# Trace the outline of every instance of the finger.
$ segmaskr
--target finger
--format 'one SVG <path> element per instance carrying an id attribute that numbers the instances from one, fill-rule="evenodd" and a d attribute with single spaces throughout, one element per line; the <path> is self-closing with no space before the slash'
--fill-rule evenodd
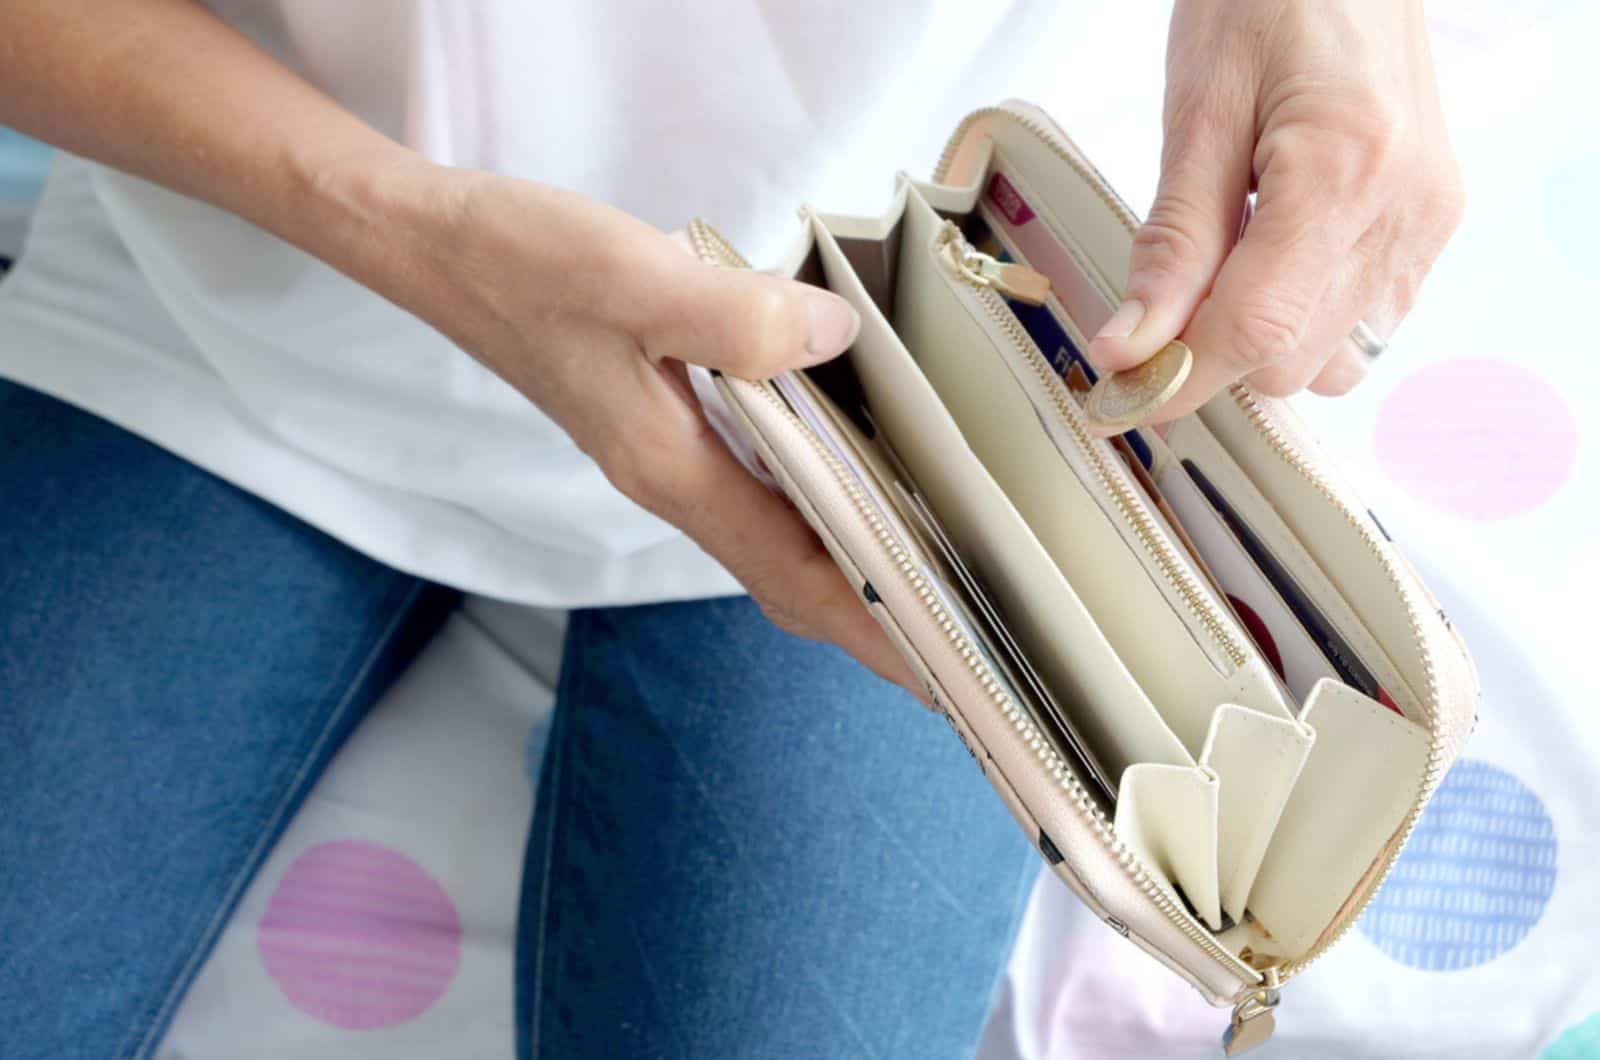
<path id="1" fill-rule="evenodd" d="M 1254 117 L 1244 93 L 1225 95 L 1215 82 L 1173 88 L 1167 104 L 1161 174 L 1157 194 L 1146 221 L 1135 236 L 1128 279 L 1121 305 L 1090 343 L 1089 357 L 1103 371 L 1119 371 L 1142 363 L 1181 333 L 1210 289 L 1218 271 L 1238 237 L 1250 185 Z"/>
<path id="2" fill-rule="evenodd" d="M 1357 343 L 1351 333 L 1336 338 L 1333 353 L 1306 385 L 1306 389 L 1320 396 L 1335 397 L 1349 393 L 1368 376 L 1377 354 Z M 1369 307 L 1358 318 L 1382 343 L 1409 306 L 1409 302 L 1402 302 L 1405 284 L 1390 286 L 1390 295 L 1386 303 L 1371 295 L 1361 303 Z"/>
<path id="3" fill-rule="evenodd" d="M 686 229 L 677 229 L 669 234 L 669 239 L 680 249 L 691 256 L 697 255 L 692 240 Z"/>
<path id="4" fill-rule="evenodd" d="M 1351 336 L 1359 321 L 1370 314 L 1372 285 L 1361 285 L 1350 291 L 1340 292 L 1341 297 L 1330 297 L 1318 323 L 1302 349 L 1274 365 L 1250 374 L 1246 379 L 1259 393 L 1275 397 L 1287 397 L 1309 387 L 1319 378 L 1332 394 L 1345 393 L 1365 377 L 1369 357 L 1358 349 Z"/>
<path id="5" fill-rule="evenodd" d="M 775 624 L 795 635 L 837 644 L 882 677 L 921 695 L 921 686 L 870 613 L 855 586 L 848 583 L 821 542 L 794 509 L 737 466 L 722 450 L 708 455 L 697 482 L 708 510 L 719 513 L 715 521 L 687 528 L 701 545 L 720 559 L 748 590 Z"/>
<path id="6" fill-rule="evenodd" d="M 742 378 L 759 379 L 826 361 L 848 349 L 860 328 L 860 316 L 848 302 L 831 292 L 795 281 L 743 270 L 725 269 L 685 260 L 677 244 L 667 242 L 671 255 L 658 263 L 651 282 L 639 284 L 644 293 L 622 311 L 652 361 L 667 357 L 722 370 Z"/>
<path id="7" fill-rule="evenodd" d="M 733 574 L 778 626 L 796 635 L 837 644 L 880 676 L 903 687 L 925 701 L 926 693 L 825 549 L 798 513 L 747 473 L 707 429 L 686 437 L 675 431 L 671 440 L 641 436 L 621 462 L 624 471 L 609 470 L 615 484 L 629 497 L 684 530 Z M 675 401 L 662 382 L 653 392 L 656 401 Z"/>
<path id="8" fill-rule="evenodd" d="M 1389 222 L 1394 231 L 1386 231 L 1382 222 L 1373 226 L 1357 249 L 1377 240 L 1379 249 L 1369 251 L 1367 257 L 1381 257 L 1386 266 L 1369 268 L 1369 275 L 1382 275 L 1382 283 L 1359 302 L 1359 317 L 1384 344 L 1416 302 L 1424 279 L 1459 224 L 1464 206 L 1463 193 L 1458 180 L 1446 174 L 1420 190 L 1402 220 Z M 1376 356 L 1345 335 L 1335 341 L 1335 352 L 1307 387 L 1321 396 L 1338 396 L 1349 392 L 1367 376 Z"/>
<path id="9" fill-rule="evenodd" d="M 689 444 L 690 450 L 660 461 L 666 447 L 646 445 L 656 467 L 623 492 L 682 527 L 735 576 L 775 623 L 796 635 L 836 643 L 878 675 L 905 688 L 926 704 L 928 695 L 812 531 L 796 511 L 742 468 L 724 446 L 711 444 L 703 431 Z M 706 314 L 714 314 L 752 298 L 787 298 L 791 304 L 775 311 L 771 305 L 724 329 L 695 326 L 697 322 L 668 314 L 646 338 L 649 354 L 662 365 L 661 382 L 676 388 L 673 362 L 698 363 L 754 379 L 813 362 L 818 347 L 824 360 L 847 349 L 859 328 L 859 318 L 844 299 L 809 286 L 736 270 L 719 270 L 699 265 L 687 277 L 674 270 L 673 280 L 687 280 L 688 289 L 674 288 Z M 766 327 L 788 328 L 786 342 L 794 343 L 794 298 L 800 299 L 799 313 L 809 331 L 798 338 L 807 350 L 797 363 L 787 349 L 765 349 L 751 338 Z M 679 251 L 695 254 L 687 232 L 679 230 L 668 238 Z M 817 314 L 836 317 L 822 321 L 823 336 L 814 336 Z M 763 324 L 761 313 L 791 317 Z"/>
<path id="10" fill-rule="evenodd" d="M 1276 188 L 1264 177 L 1255 214 L 1237 246 L 1230 252 L 1209 294 L 1182 337 L 1195 353 L 1193 369 L 1177 395 L 1154 418 L 1163 422 L 1193 411 L 1221 390 L 1245 376 L 1284 362 L 1304 349 L 1329 286 L 1347 260 L 1357 236 L 1368 227 L 1365 219 L 1355 228 L 1347 221 L 1327 216 L 1328 210 L 1292 186 Z"/>
<path id="11" fill-rule="evenodd" d="M 1370 358 L 1351 347 L 1338 352 L 1324 364 L 1307 386 L 1310 391 L 1320 396 L 1331 397 L 1341 396 L 1351 391 L 1366 378 L 1370 365 Z"/>
<path id="12" fill-rule="evenodd" d="M 1321 381 L 1318 392 L 1331 396 L 1348 392 L 1364 378 L 1370 357 L 1357 346 L 1352 336 L 1362 321 L 1386 334 L 1402 311 L 1395 306 L 1401 281 L 1393 264 L 1403 239 L 1401 223 L 1389 215 L 1374 222 L 1335 271 L 1300 350 L 1282 360 L 1250 374 L 1247 379 L 1256 390 L 1269 396 L 1286 397 Z"/>

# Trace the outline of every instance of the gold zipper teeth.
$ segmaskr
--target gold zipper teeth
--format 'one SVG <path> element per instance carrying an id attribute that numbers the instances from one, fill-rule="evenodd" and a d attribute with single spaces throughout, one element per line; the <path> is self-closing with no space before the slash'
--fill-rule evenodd
<path id="1" fill-rule="evenodd" d="M 776 393 L 763 383 L 754 383 L 755 390 L 804 437 L 838 483 L 901 574 L 1005 720 L 1042 763 L 1122 871 L 1160 913 L 1211 958 L 1236 975 L 1239 961 L 1181 907 L 1146 869 L 1135 852 L 1125 845 L 1083 784 L 1041 732 L 1035 722 L 1005 690 L 982 657 L 949 614 L 912 559 L 838 460 Z M 707 223 L 697 218 L 687 228 L 698 257 L 710 264 L 748 267 L 743 258 Z"/>
<path id="2" fill-rule="evenodd" d="M 1342 513 L 1395 584 L 1402 585 L 1394 560 L 1388 555 L 1369 525 L 1363 522 L 1283 437 L 1265 409 L 1245 386 L 1236 384 L 1228 391 L 1258 432 L 1275 452 Z M 1432 657 L 1426 650 L 1426 635 L 1419 612 L 1402 591 L 1401 598 L 1406 602 L 1408 623 L 1419 648 L 1424 670 L 1423 706 L 1429 723 L 1430 742 L 1423 783 L 1424 791 L 1436 788 L 1444 769 L 1442 738 L 1439 733 L 1439 684 L 1437 670 Z M 1351 929 L 1392 873 L 1400 851 L 1409 839 L 1424 809 L 1420 801 L 1413 804 L 1401 827 L 1401 840 L 1383 868 L 1379 878 L 1355 910 L 1325 943 L 1282 969 L 1282 978 L 1290 977 L 1339 941 Z"/>
<path id="3" fill-rule="evenodd" d="M 723 264 L 738 268 L 750 268 L 749 262 L 718 231 L 702 218 L 691 219 L 687 227 L 687 233 L 696 254 L 702 261 L 712 264 Z"/>
<path id="4" fill-rule="evenodd" d="M 1032 134 L 1088 184 L 1132 236 L 1138 231 L 1139 219 L 1116 194 L 1102 175 L 1058 140 L 1056 131 L 1040 121 L 1003 107 L 988 107 L 968 115 L 947 142 L 933 173 L 935 182 L 945 182 L 958 147 L 974 123 L 990 118 L 1008 120 Z M 1263 439 L 1286 462 L 1322 493 L 1358 532 L 1379 561 L 1404 600 L 1408 600 L 1403 580 L 1371 531 L 1306 463 L 1292 444 L 1286 441 L 1248 388 L 1240 384 L 1230 389 L 1234 398 Z M 1430 743 L 1423 790 L 1433 791 L 1443 774 L 1444 741 L 1439 726 L 1439 692 L 1437 674 L 1416 607 L 1407 602 L 1408 620 L 1425 672 L 1424 710 L 1428 716 Z M 1333 935 L 1300 959 L 1285 964 L 1280 971 L 1281 980 L 1288 980 L 1337 943 L 1354 925 L 1390 875 L 1424 808 L 1420 799 L 1414 803 L 1401 828 L 1401 842 L 1395 846 L 1376 883 Z"/>
<path id="5" fill-rule="evenodd" d="M 1060 420 L 1073 434 L 1090 461 L 1100 486 L 1113 497 L 1119 512 L 1132 527 L 1149 554 L 1154 557 L 1168 583 L 1173 587 L 1235 667 L 1243 667 L 1249 660 L 1248 649 L 1228 625 L 1219 608 L 1208 598 L 1195 575 L 1180 565 L 1146 510 L 1139 504 L 1124 481 L 1113 475 L 1092 440 L 1068 409 L 1064 385 L 1002 297 L 986 282 L 976 279 L 958 265 L 956 274 L 972 289 L 981 304 L 1014 345 L 1045 390 Z"/>
<path id="6" fill-rule="evenodd" d="M 764 384 L 755 383 L 757 390 L 767 402 L 798 430 L 825 464 L 909 585 L 1007 722 L 1038 758 L 1130 879 L 1161 912 L 1212 958 L 1232 967 L 1239 961 L 1167 894 L 1130 848 L 1121 841 L 1083 783 L 1050 744 L 1031 717 L 1002 686 L 981 655 L 952 618 L 907 551 L 873 509 L 871 502 L 851 479 L 850 473 L 777 395 Z"/>

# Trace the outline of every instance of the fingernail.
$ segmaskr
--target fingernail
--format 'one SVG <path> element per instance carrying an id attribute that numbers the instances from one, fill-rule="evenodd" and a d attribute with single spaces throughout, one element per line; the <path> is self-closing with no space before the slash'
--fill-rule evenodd
<path id="1" fill-rule="evenodd" d="M 838 296 L 819 289 L 809 288 L 804 293 L 807 328 L 806 347 L 814 363 L 831 359 L 846 350 L 854 341 L 861 327 L 861 317 L 851 305 Z"/>
<path id="2" fill-rule="evenodd" d="M 1097 333 L 1094 339 L 1121 339 L 1129 337 L 1138 326 L 1144 317 L 1146 310 L 1144 303 L 1137 299 L 1130 299 L 1123 302 Z"/>

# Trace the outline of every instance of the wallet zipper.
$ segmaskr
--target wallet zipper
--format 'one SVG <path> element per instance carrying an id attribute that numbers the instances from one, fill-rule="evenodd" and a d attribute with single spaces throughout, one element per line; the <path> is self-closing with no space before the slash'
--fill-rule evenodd
<path id="1" fill-rule="evenodd" d="M 1035 306 L 1044 304 L 1051 291 L 1051 284 L 1047 277 L 1025 264 L 1017 262 L 1003 262 L 988 254 L 980 252 L 961 236 L 953 222 L 945 221 L 942 231 L 959 233 L 953 243 L 956 248 L 957 265 L 976 283 L 994 288 L 1006 296 Z"/>
<path id="2" fill-rule="evenodd" d="M 976 250 L 953 223 L 946 221 L 936 240 L 940 255 L 956 276 L 971 288 L 976 299 L 1043 388 L 1055 410 L 1057 421 L 1068 429 L 1087 458 L 1099 487 L 1112 498 L 1114 505 L 1194 617 L 1235 670 L 1249 663 L 1249 651 L 1196 575 L 1182 564 L 1175 551 L 1126 481 L 1113 472 L 1100 448 L 1069 404 L 1073 401 L 1061 380 L 1002 296 L 1016 284 L 1029 285 L 1028 277 L 1017 275 L 1018 271 L 1039 275 L 1027 266 L 1001 266 L 997 260 Z"/>
<path id="3" fill-rule="evenodd" d="M 1111 823 L 1093 800 L 1086 787 L 1051 744 L 1032 717 L 1006 691 L 980 653 L 953 618 L 886 523 L 876 514 L 870 501 L 852 480 L 849 472 L 775 392 L 766 383 L 754 383 L 763 400 L 769 404 L 797 429 L 827 467 L 894 565 L 1005 720 L 1035 754 L 1133 883 L 1171 922 L 1215 960 L 1234 970 L 1242 963 L 1189 915 L 1144 868 L 1134 852 L 1117 837 Z M 1254 985 L 1247 988 L 1252 994 L 1260 989 Z"/>
<path id="4" fill-rule="evenodd" d="M 754 383 L 755 390 L 805 438 L 867 525 L 883 550 L 1005 720 L 1031 750 L 1132 883 L 1177 928 L 1210 957 L 1236 976 L 1241 962 L 1225 948 L 1179 904 L 1143 866 L 1135 852 L 1118 838 L 1111 824 L 1084 785 L 1025 710 L 1006 691 L 975 646 L 952 617 L 906 551 L 840 462 L 766 383 Z M 748 268 L 746 260 L 704 220 L 691 220 L 687 233 L 698 257 L 710 264 Z M 1256 982 L 1242 985 L 1240 999 L 1257 996 L 1261 988 Z"/>
<path id="5" fill-rule="evenodd" d="M 1427 716 L 1430 741 L 1422 791 L 1435 790 L 1444 769 L 1444 740 L 1439 727 L 1439 686 L 1436 668 L 1426 646 L 1426 638 L 1417 609 L 1410 603 L 1392 557 L 1386 553 L 1374 530 L 1360 519 L 1272 422 L 1269 410 L 1248 387 L 1237 383 L 1228 391 L 1262 439 L 1281 459 L 1322 493 L 1355 529 L 1379 561 L 1403 600 L 1407 600 L 1408 619 L 1419 658 L 1423 661 L 1425 684 L 1421 703 Z M 947 142 L 933 173 L 935 182 L 946 182 L 957 151 L 975 122 L 995 118 L 1011 121 L 1032 135 L 1083 179 L 1133 236 L 1141 223 L 1100 174 L 1063 141 L 1062 136 L 1048 123 L 1005 106 L 978 109 L 963 120 Z M 1335 921 L 1331 933 L 1301 958 L 1268 968 L 1282 982 L 1303 970 L 1350 930 L 1391 873 L 1399 852 L 1417 824 L 1425 804 L 1420 797 L 1414 802 L 1400 830 L 1400 841 L 1387 856 L 1376 885 L 1370 888 L 1360 902 Z M 1241 1010 L 1260 1004 L 1260 988 L 1248 987 L 1240 991 L 1234 1017 L 1239 1021 Z"/>
<path id="6" fill-rule="evenodd" d="M 1394 556 L 1386 550 L 1376 531 L 1347 506 L 1328 482 L 1310 466 L 1300 451 L 1281 433 L 1268 408 L 1243 383 L 1229 387 L 1229 394 L 1261 437 L 1294 471 L 1312 484 L 1346 519 L 1401 593 L 1401 599 L 1407 599 Z M 1444 742 L 1438 730 L 1439 679 L 1431 656 L 1426 649 L 1426 636 L 1418 610 L 1408 602 L 1407 619 L 1424 669 L 1424 686 L 1421 698 L 1428 716 L 1430 740 L 1422 790 L 1435 791 L 1444 771 Z M 1401 826 L 1400 837 L 1382 870 L 1378 880 L 1358 907 L 1339 921 L 1330 936 L 1298 960 L 1289 962 L 1280 968 L 1280 977 L 1287 980 L 1344 937 L 1352 927 L 1393 870 L 1398 854 L 1410 837 L 1423 812 L 1424 801 L 1415 800 Z"/>

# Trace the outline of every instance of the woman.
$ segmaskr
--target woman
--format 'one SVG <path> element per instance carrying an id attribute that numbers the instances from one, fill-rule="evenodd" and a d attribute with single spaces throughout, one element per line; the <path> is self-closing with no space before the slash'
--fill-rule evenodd
<path id="1" fill-rule="evenodd" d="M 850 345 L 858 322 L 841 299 L 782 280 L 702 267 L 660 230 L 705 211 L 760 257 L 800 199 L 836 204 L 917 156 L 969 106 L 994 98 L 1055 4 L 1017 0 L 1002 18 L 956 5 L 554 5 L 294 0 L 0 0 L 0 121 L 63 148 L 24 257 L 0 294 L 0 720 L 0 996 L 0 1051 L 9 1057 L 148 1056 L 237 896 L 337 745 L 463 590 L 574 610 L 527 859 L 519 943 L 519 1052 L 526 1056 L 956 1056 L 971 1051 L 1033 868 L 1030 853 L 955 743 L 892 684 L 913 682 L 802 523 L 725 452 L 678 381 L 681 362 L 757 377 L 831 358 Z M 1090 351 L 1104 368 L 1132 366 L 1181 333 L 1200 355 L 1173 416 L 1241 377 L 1272 393 L 1347 391 L 1402 314 L 1458 216 L 1460 194 L 1436 99 L 1419 3 L 1179 0 L 1171 28 L 1163 178 L 1134 259 L 1127 300 Z"/>

